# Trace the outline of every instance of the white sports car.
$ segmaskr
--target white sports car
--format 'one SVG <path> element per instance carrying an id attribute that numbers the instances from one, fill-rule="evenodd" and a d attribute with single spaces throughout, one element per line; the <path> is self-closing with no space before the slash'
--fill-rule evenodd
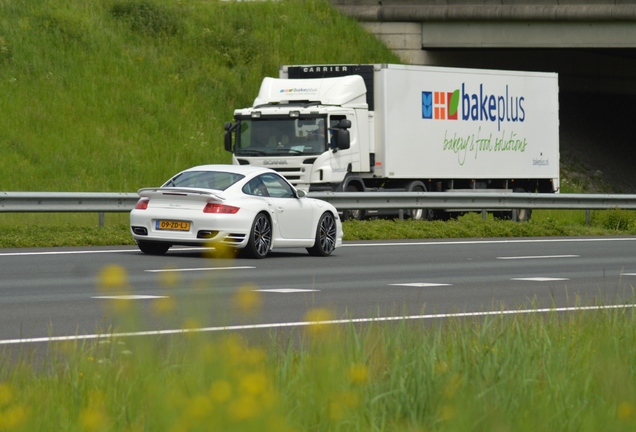
<path id="1" fill-rule="evenodd" d="M 148 254 L 165 254 L 172 245 L 208 246 L 221 245 L 243 251 L 245 255 L 262 259 L 275 247 L 303 247 L 314 256 L 327 256 L 342 244 L 342 227 L 336 208 L 328 202 L 306 197 L 304 191 L 297 190 L 282 176 L 271 169 L 237 165 L 204 165 L 188 169 L 177 174 L 159 188 L 143 188 L 138 191 L 140 199 L 129 215 L 132 235 L 141 251 Z"/>

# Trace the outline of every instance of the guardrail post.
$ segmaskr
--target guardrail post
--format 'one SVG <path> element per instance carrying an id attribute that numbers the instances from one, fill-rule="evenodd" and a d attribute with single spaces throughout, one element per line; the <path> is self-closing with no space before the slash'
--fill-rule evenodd
<path id="1" fill-rule="evenodd" d="M 591 222 L 591 213 L 589 209 L 587 209 L 586 212 L 586 226 L 589 226 Z"/>
<path id="2" fill-rule="evenodd" d="M 484 208 L 481 213 L 482 213 L 482 220 L 484 220 L 484 222 L 487 218 L 487 212 Z"/>
<path id="3" fill-rule="evenodd" d="M 99 212 L 98 214 L 99 222 L 99 226 L 100 228 L 104 226 L 104 214 L 103 212 Z"/>

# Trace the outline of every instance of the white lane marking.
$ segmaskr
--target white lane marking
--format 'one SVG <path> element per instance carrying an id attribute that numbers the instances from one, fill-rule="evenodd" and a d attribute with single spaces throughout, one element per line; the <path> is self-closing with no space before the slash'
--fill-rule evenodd
<path id="1" fill-rule="evenodd" d="M 440 283 L 401 283 L 397 284 L 388 284 L 391 286 L 398 286 L 417 287 L 429 287 L 448 286 L 452 286 L 452 284 Z"/>
<path id="2" fill-rule="evenodd" d="M 437 241 L 425 242 L 410 242 L 374 243 L 361 243 L 343 244 L 342 247 L 360 247 L 405 246 L 438 245 L 490 244 L 519 243 L 547 243 L 570 242 L 600 242 L 623 241 L 636 241 L 636 237 L 631 237 L 627 238 L 603 238 L 581 239 L 578 238 L 556 239 L 545 238 L 547 239 L 491 240 L 448 241 L 444 242 Z M 65 251 L 27 252 L 12 252 L 0 253 L 0 256 L 19 256 L 42 255 L 88 254 L 113 253 L 140 253 L 138 249 L 131 247 L 131 249 L 103 250 L 87 250 Z M 198 247 L 182 247 L 172 249 L 175 251 L 189 251 L 208 250 L 212 248 Z"/>
<path id="3" fill-rule="evenodd" d="M 284 293 L 289 293 L 308 292 L 316 292 L 320 290 L 312 289 L 302 289 L 286 288 L 282 288 L 280 289 L 257 289 L 252 291 L 256 291 L 261 292 Z"/>
<path id="4" fill-rule="evenodd" d="M 168 298 L 168 296 L 145 295 L 121 295 L 119 296 L 95 296 L 91 298 L 96 299 L 104 299 L 125 300 L 132 300 L 151 299 Z"/>
<path id="5" fill-rule="evenodd" d="M 130 249 L 104 250 L 86 250 L 64 251 L 53 251 L 31 252 L 22 252 L 0 253 L 0 256 L 25 256 L 48 255 L 60 255 L 83 254 L 91 254 L 114 253 L 128 253 L 135 252 L 140 253 L 139 249 L 132 248 Z M 207 250 L 211 248 L 199 247 L 183 247 L 172 249 L 175 251 L 190 251 Z"/>
<path id="6" fill-rule="evenodd" d="M 622 273 L 623 276 L 636 276 L 636 273 Z"/>
<path id="7" fill-rule="evenodd" d="M 478 240 L 456 241 L 450 241 L 442 242 L 438 241 L 422 242 L 410 242 L 378 243 L 366 243 L 344 244 L 341 246 L 346 247 L 351 247 L 404 246 L 438 245 L 454 245 L 477 244 L 497 244 L 520 243 L 541 243 L 574 242 L 595 242 L 618 241 L 636 241 L 636 237 L 631 237 L 629 238 L 603 238 L 581 239 L 577 238 L 557 239 L 552 239 L 548 238 L 544 239 L 529 239 L 507 240 Z"/>
<path id="8" fill-rule="evenodd" d="M 579 255 L 544 255 L 542 256 L 521 256 L 501 257 L 497 257 L 497 259 L 502 260 L 507 260 L 528 259 L 542 259 L 563 258 L 577 258 L 581 256 Z"/>
<path id="9" fill-rule="evenodd" d="M 224 270 L 252 269 L 257 268 L 253 266 L 234 266 L 232 267 L 217 267 L 195 268 L 188 268 L 182 269 L 178 268 L 168 269 L 153 269 L 143 270 L 146 272 L 178 272 L 201 271 Z"/>
<path id="10" fill-rule="evenodd" d="M 538 282 L 555 281 L 564 281 L 571 280 L 568 278 L 560 278 L 540 277 L 531 277 L 527 278 L 511 278 L 511 280 L 524 281 L 534 281 Z"/>
<path id="11" fill-rule="evenodd" d="M 176 329 L 147 331 L 137 332 L 94 334 L 65 336 L 0 340 L 0 345 L 80 340 L 103 339 L 122 337 L 151 336 L 178 334 L 212 332 L 283 328 L 309 326 L 317 322 L 302 321 L 298 322 L 275 323 L 248 325 L 209 327 L 194 329 Z M 546 313 L 565 312 L 575 312 L 635 308 L 636 304 L 614 305 L 579 307 L 545 308 L 541 309 L 474 312 L 440 314 L 382 317 L 320 321 L 319 324 L 344 324 L 378 322 L 388 322 L 404 320 L 418 320 L 475 317 Z"/>

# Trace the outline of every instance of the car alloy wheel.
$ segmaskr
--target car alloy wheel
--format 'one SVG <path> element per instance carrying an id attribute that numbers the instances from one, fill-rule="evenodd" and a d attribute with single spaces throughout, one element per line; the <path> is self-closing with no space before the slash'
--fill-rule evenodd
<path id="1" fill-rule="evenodd" d="M 272 241 L 272 227 L 268 216 L 264 213 L 259 213 L 254 220 L 246 249 L 246 253 L 255 258 L 263 258 L 270 252 Z"/>
<path id="2" fill-rule="evenodd" d="M 335 248 L 336 241 L 337 229 L 335 218 L 331 213 L 327 212 L 321 216 L 317 228 L 315 242 L 314 246 L 307 249 L 310 254 L 316 256 L 327 256 L 331 254 Z"/>

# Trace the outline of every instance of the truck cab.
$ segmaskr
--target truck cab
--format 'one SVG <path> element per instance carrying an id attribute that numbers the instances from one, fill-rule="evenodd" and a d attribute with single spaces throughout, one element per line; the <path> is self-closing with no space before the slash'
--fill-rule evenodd
<path id="1" fill-rule="evenodd" d="M 287 178 L 296 188 L 308 191 L 336 191 L 349 171 L 361 172 L 361 148 L 366 149 L 366 166 L 369 171 L 368 143 L 369 139 L 369 115 L 365 98 L 366 86 L 358 75 L 320 80 L 296 80 L 265 78 L 253 107 L 234 110 L 234 123 L 228 122 L 225 126 L 225 149 L 233 154 L 232 159 L 234 164 L 250 164 L 272 168 Z"/>

